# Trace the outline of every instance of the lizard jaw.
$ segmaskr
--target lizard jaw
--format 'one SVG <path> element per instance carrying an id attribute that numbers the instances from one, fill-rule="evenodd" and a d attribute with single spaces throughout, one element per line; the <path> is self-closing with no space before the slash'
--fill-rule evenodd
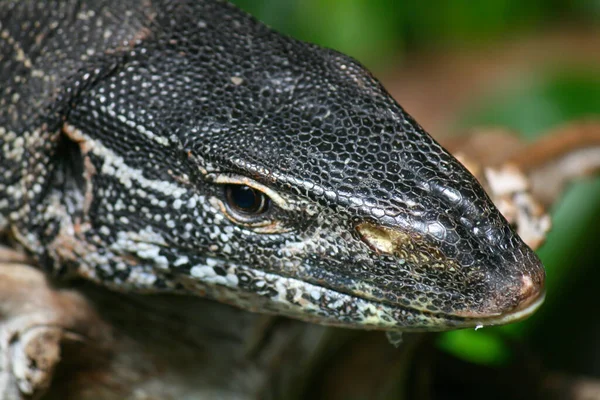
<path id="1" fill-rule="evenodd" d="M 414 332 L 437 331 L 507 324 L 526 318 L 538 309 L 544 301 L 545 291 L 540 292 L 521 303 L 514 309 L 498 314 L 472 316 L 429 312 L 360 296 L 297 279 L 263 271 L 246 266 L 232 264 L 216 259 L 211 259 L 209 264 L 216 265 L 227 272 L 225 276 L 212 273 L 211 267 L 203 266 L 201 270 L 192 270 L 190 275 L 180 275 L 178 279 L 184 289 L 185 293 L 203 296 L 244 309 L 256 312 L 283 315 L 308 322 L 340 327 L 392 331 L 410 331 Z"/>
<path id="2" fill-rule="evenodd" d="M 342 291 L 299 279 L 268 272 L 243 265 L 234 264 L 215 258 L 208 258 L 204 264 L 195 266 L 185 272 L 181 271 L 172 275 L 168 285 L 159 289 L 153 284 L 154 280 L 143 279 L 145 271 L 133 271 L 127 281 L 108 285 L 92 269 L 78 268 L 78 275 L 118 291 L 147 292 L 166 292 L 201 296 L 253 312 L 282 315 L 312 323 L 358 329 L 416 332 L 439 331 L 506 324 L 526 318 L 538 309 L 544 301 L 545 292 L 541 291 L 522 302 L 516 307 L 500 314 L 460 315 L 427 311 L 379 300 L 347 291 Z M 159 277 L 164 270 L 154 270 L 153 279 Z"/>

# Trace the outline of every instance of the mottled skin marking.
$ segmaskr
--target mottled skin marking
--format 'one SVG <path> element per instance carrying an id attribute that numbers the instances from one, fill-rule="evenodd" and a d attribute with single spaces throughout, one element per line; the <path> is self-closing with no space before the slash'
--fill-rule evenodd
<path id="1" fill-rule="evenodd" d="M 188 293 L 212 298 L 254 311 L 286 315 L 318 323 L 390 330 L 437 330 L 503 323 L 524 317 L 541 304 L 545 271 L 536 256 L 511 229 L 474 178 L 406 113 L 362 66 L 347 56 L 282 36 L 225 2 L 216 0 L 98 1 L 3 1 L 0 7 L 0 230 L 26 248 L 50 273 L 88 278 L 117 290 Z M 271 208 L 258 220 L 240 222 L 227 206 L 223 186 L 243 183 L 271 196 Z"/>

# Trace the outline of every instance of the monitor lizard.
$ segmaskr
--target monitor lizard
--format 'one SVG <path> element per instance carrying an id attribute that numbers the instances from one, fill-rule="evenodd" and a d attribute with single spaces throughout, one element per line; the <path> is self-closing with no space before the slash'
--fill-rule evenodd
<path id="1" fill-rule="evenodd" d="M 27 251 L 48 274 L 58 279 L 82 277 L 119 291 L 182 293 L 202 296 L 252 311 L 288 316 L 311 322 L 356 328 L 395 331 L 433 331 L 512 322 L 530 314 L 543 302 L 545 271 L 536 254 L 520 239 L 471 174 L 420 127 L 365 68 L 348 56 L 279 34 L 227 2 L 218 0 L 62 0 L 58 1 L 4 0 L 0 4 L 0 230 L 8 242 Z"/>

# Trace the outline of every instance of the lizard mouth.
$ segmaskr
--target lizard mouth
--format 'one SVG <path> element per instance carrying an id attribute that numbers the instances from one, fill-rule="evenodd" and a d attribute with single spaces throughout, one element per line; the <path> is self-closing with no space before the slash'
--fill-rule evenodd
<path id="1" fill-rule="evenodd" d="M 506 307 L 500 311 L 495 307 L 491 307 L 486 311 L 473 312 L 469 311 L 439 312 L 432 311 L 418 307 L 406 306 L 352 291 L 341 290 L 321 286 L 317 286 L 324 291 L 334 293 L 340 297 L 348 296 L 356 303 L 358 309 L 364 308 L 368 310 L 371 304 L 379 311 L 370 317 L 355 322 L 360 327 L 384 330 L 415 331 L 441 331 L 465 328 L 480 328 L 486 326 L 494 326 L 512 323 L 525 319 L 538 310 L 545 300 L 545 291 L 542 286 L 533 288 L 526 284 L 522 291 L 524 295 L 520 297 L 516 306 Z M 347 325 L 335 322 L 331 325 Z M 492 298 L 487 303 L 496 303 Z M 326 324 L 330 322 L 321 322 Z"/>
<path id="2" fill-rule="evenodd" d="M 351 328 L 397 331 L 439 331 L 506 324 L 526 318 L 538 309 L 544 300 L 545 292 L 541 291 L 532 295 L 516 307 L 501 313 L 479 314 L 433 312 L 404 306 L 378 299 L 364 297 L 348 291 L 328 287 L 294 278 L 266 272 L 246 266 L 232 264 L 213 259 L 211 264 L 219 266 L 219 270 L 227 273 L 214 274 L 209 272 L 206 266 L 204 276 L 182 275 L 180 280 L 185 292 L 201 293 L 206 296 L 248 310 L 283 315 L 313 323 Z"/>

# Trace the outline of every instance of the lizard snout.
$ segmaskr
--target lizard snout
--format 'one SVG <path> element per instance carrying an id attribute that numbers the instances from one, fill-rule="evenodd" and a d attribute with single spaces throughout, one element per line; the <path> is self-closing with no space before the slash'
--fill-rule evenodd
<path id="1" fill-rule="evenodd" d="M 488 242 L 485 246 L 476 237 L 470 237 L 473 248 L 477 242 L 486 250 L 462 254 L 449 252 L 425 234 L 387 227 L 365 222 L 356 227 L 363 242 L 369 246 L 377 258 L 387 265 L 388 272 L 386 285 L 375 290 L 369 290 L 369 297 L 399 305 L 435 318 L 447 319 L 448 325 L 470 326 L 503 324 L 527 317 L 540 306 L 544 298 L 545 271 L 542 264 L 534 252 L 515 236 L 509 236 L 508 241 Z"/>
<path id="2" fill-rule="evenodd" d="M 532 254 L 525 253 L 524 257 L 509 265 L 504 265 L 488 275 L 488 297 L 480 306 L 456 312 L 455 315 L 469 318 L 488 319 L 487 324 L 498 324 L 512 322 L 526 317 L 535 311 L 543 302 L 545 295 L 545 272 L 543 266 L 537 257 Z M 527 248 L 527 252 L 534 253 Z"/>

